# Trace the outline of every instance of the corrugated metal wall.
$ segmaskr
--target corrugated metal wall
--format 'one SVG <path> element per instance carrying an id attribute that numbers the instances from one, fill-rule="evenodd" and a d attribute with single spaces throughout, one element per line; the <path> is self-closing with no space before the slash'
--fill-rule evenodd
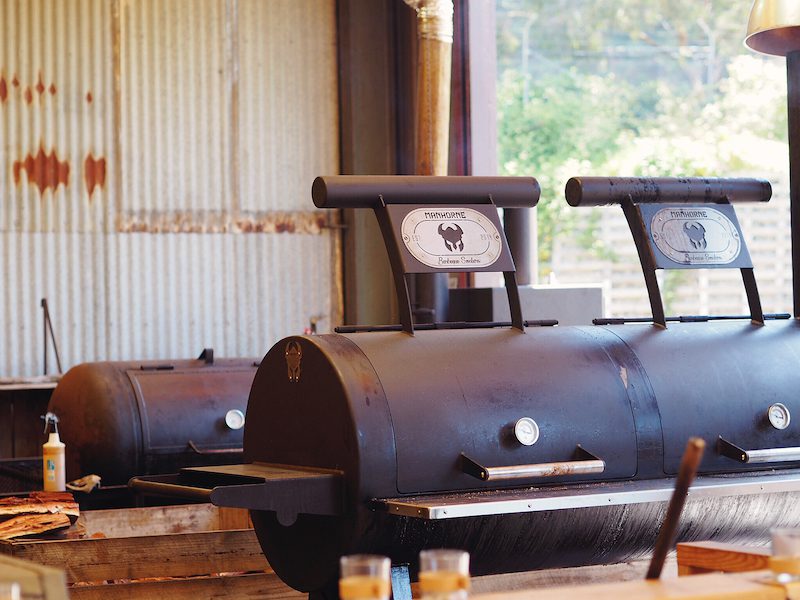
<path id="1" fill-rule="evenodd" d="M 65 367 L 91 360 L 190 357 L 211 345 L 220 356 L 261 356 L 280 337 L 303 330 L 311 317 L 321 316 L 323 330 L 340 319 L 341 304 L 338 236 L 326 227 L 330 214 L 314 211 L 309 192 L 313 176 L 338 172 L 338 121 L 334 0 L 0 0 L 0 353 L 0 377 L 40 374 L 43 349 L 40 298 L 47 297 Z"/>

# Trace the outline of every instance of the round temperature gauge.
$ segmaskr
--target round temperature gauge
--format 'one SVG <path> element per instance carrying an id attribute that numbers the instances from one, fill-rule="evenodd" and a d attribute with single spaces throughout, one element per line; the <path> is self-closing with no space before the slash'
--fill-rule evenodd
<path id="1" fill-rule="evenodd" d="M 773 403 L 768 410 L 768 418 L 771 425 L 776 429 L 781 430 L 785 429 L 789 426 L 791 417 L 788 409 L 783 403 Z"/>
<path id="2" fill-rule="evenodd" d="M 245 416 L 241 410 L 236 409 L 232 409 L 227 412 L 225 416 L 225 422 L 228 427 L 232 430 L 236 430 L 240 429 L 244 426 L 245 422 Z"/>
<path id="3" fill-rule="evenodd" d="M 537 423 L 532 418 L 526 417 L 522 417 L 514 424 L 514 434 L 518 442 L 526 446 L 530 446 L 536 443 L 539 438 L 540 432 Z"/>

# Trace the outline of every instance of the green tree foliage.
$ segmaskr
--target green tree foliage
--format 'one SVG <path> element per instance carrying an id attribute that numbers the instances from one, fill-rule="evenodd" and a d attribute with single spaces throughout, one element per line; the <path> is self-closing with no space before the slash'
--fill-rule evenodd
<path id="1" fill-rule="evenodd" d="M 543 191 L 538 210 L 540 274 L 547 275 L 556 236 L 571 234 L 585 247 L 609 255 L 594 231 L 596 218 L 581 216 L 580 226 L 562 198 L 565 179 L 574 175 L 721 175 L 746 169 L 763 140 L 785 140 L 785 73 L 775 60 L 759 58 L 742 46 L 750 4 L 739 0 L 614 0 L 498 0 L 498 119 L 500 172 L 511 175 L 532 175 L 539 179 Z"/>

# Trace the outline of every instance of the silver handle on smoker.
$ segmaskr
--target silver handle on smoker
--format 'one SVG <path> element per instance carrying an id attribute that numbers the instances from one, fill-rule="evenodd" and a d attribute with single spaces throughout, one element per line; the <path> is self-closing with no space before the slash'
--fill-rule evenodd
<path id="1" fill-rule="evenodd" d="M 789 462 L 800 461 L 800 447 L 767 448 L 767 449 L 746 450 L 726 440 L 720 436 L 718 439 L 718 452 L 722 455 L 742 463 L 753 464 L 775 462 Z"/>
<path id="2" fill-rule="evenodd" d="M 243 448 L 232 448 L 210 449 L 202 449 L 197 446 L 192 440 L 189 440 L 187 444 L 188 448 L 198 455 L 205 455 L 228 454 L 241 454 L 244 452 Z"/>
<path id="3" fill-rule="evenodd" d="M 581 459 L 571 461 L 492 467 L 484 466 L 471 459 L 462 453 L 462 468 L 463 472 L 484 481 L 517 479 L 539 477 L 557 477 L 571 475 L 582 475 L 603 473 L 606 465 L 604 460 L 600 459 L 578 445 L 576 453 Z"/>

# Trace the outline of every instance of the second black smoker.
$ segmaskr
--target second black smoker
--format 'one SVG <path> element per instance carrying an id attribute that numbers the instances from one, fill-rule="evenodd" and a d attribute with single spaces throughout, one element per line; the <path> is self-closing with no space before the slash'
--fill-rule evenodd
<path id="1" fill-rule="evenodd" d="M 183 470 L 179 479 L 135 482 L 137 487 L 153 490 L 177 489 L 224 506 L 249 507 L 261 546 L 277 575 L 296 589 L 334 595 L 340 555 L 365 552 L 389 555 L 395 562 L 415 563 L 419 549 L 447 546 L 470 551 L 474 575 L 625 560 L 647 554 L 652 548 L 687 438 L 702 436 L 709 447 L 684 512 L 681 539 L 762 540 L 773 525 L 800 526 L 800 324 L 762 314 L 749 257 L 731 204 L 770 199 L 769 183 L 747 179 L 572 180 L 567 191 L 572 205 L 622 203 L 639 250 L 655 316 L 645 321 L 565 327 L 522 319 L 512 263 L 495 207 L 535 206 L 539 187 L 531 178 L 318 178 L 312 193 L 317 207 L 375 209 L 388 248 L 398 290 L 401 326 L 340 329 L 338 334 L 290 337 L 277 343 L 261 362 L 250 394 L 244 438 L 245 465 Z M 511 305 L 512 323 L 412 325 L 406 283 L 409 272 L 454 271 L 503 271 Z M 695 317 L 675 321 L 663 315 L 654 270 L 674 267 L 741 268 L 752 314 L 744 319 Z"/>

